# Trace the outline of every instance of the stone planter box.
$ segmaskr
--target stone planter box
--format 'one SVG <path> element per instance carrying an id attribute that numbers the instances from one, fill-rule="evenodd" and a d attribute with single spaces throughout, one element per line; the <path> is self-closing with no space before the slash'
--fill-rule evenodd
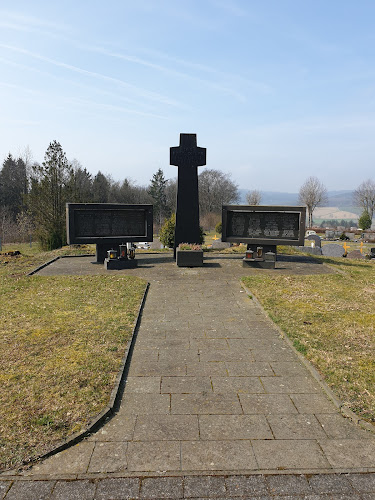
<path id="1" fill-rule="evenodd" d="M 183 250 L 177 249 L 176 254 L 176 260 L 177 266 L 182 267 L 203 267 L 203 250 Z"/>

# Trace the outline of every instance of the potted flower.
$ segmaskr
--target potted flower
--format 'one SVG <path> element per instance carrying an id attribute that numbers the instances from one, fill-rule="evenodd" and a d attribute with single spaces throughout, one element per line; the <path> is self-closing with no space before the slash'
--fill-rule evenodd
<path id="1" fill-rule="evenodd" d="M 201 246 L 197 244 L 184 243 L 180 243 L 177 248 L 176 255 L 176 260 L 177 266 L 182 267 L 199 267 L 203 266 L 203 251 Z"/>

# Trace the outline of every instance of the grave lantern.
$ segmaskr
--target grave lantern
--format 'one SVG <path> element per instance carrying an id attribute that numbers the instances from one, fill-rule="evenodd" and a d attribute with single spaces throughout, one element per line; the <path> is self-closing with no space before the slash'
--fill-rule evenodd
<path id="1" fill-rule="evenodd" d="M 120 254 L 119 258 L 122 260 L 126 260 L 127 258 L 127 245 L 123 243 L 120 245 L 119 246 Z"/>
<path id="2" fill-rule="evenodd" d="M 117 250 L 112 250 L 114 249 L 107 251 L 107 255 L 109 260 L 115 260 L 117 257 Z"/>

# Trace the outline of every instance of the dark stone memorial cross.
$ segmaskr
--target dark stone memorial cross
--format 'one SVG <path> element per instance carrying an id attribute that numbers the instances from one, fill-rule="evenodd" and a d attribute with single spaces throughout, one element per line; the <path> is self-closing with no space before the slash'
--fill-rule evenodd
<path id="1" fill-rule="evenodd" d="M 176 256 L 176 249 L 180 243 L 199 243 L 200 239 L 199 216 L 198 179 L 197 167 L 206 165 L 206 148 L 197 147 L 197 143 L 196 134 L 180 134 L 180 146 L 170 148 L 170 164 L 178 167 L 177 207 L 176 214 L 174 253 Z"/>

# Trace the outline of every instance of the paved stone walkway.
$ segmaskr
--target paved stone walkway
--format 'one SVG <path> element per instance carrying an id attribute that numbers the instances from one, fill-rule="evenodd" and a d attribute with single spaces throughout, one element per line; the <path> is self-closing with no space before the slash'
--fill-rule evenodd
<path id="1" fill-rule="evenodd" d="M 148 280 L 150 285 L 119 411 L 104 427 L 77 445 L 44 461 L 18 476 L 0 476 L 0 499 L 25 498 L 181 498 L 204 497 L 291 498 L 375 498 L 375 435 L 360 428 L 342 416 L 254 300 L 250 299 L 240 285 L 239 278 L 248 273 L 284 273 L 303 274 L 330 273 L 330 269 L 307 259 L 281 260 L 273 271 L 242 269 L 240 258 L 210 254 L 205 259 L 205 267 L 197 269 L 177 268 L 170 255 L 156 254 L 138 254 L 139 268 L 131 270 L 110 272 L 137 275 Z M 105 273 L 103 267 L 91 263 L 91 258 L 61 259 L 39 272 L 43 275 Z"/>

